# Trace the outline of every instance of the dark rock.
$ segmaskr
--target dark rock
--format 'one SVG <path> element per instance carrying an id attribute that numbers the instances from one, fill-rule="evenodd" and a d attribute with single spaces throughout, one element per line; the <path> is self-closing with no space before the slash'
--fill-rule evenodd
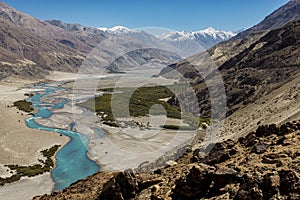
<path id="1" fill-rule="evenodd" d="M 193 166 L 190 170 L 187 176 L 181 178 L 175 182 L 176 186 L 174 190 L 173 191 L 172 198 L 175 199 L 194 199 L 203 197 L 207 192 L 209 188 L 212 181 L 212 175 L 214 171 L 214 168 L 210 166 L 203 164 L 198 165 L 200 166 Z"/>
<path id="2" fill-rule="evenodd" d="M 248 199 L 255 200 L 261 200 L 263 199 L 263 195 L 262 190 L 256 187 L 254 187 L 250 190 Z"/>
<path id="3" fill-rule="evenodd" d="M 300 156 L 300 152 L 295 152 L 293 155 L 293 157 L 294 159 Z"/>
<path id="4" fill-rule="evenodd" d="M 203 159 L 207 156 L 206 155 L 203 151 L 202 149 L 197 149 L 193 152 L 193 156 L 194 156 L 199 159 Z"/>
<path id="5" fill-rule="evenodd" d="M 254 187 L 248 190 L 244 190 L 244 189 L 238 191 L 235 197 L 234 196 L 234 200 L 261 200 L 263 199 L 263 195 L 262 190 L 256 187 Z"/>
<path id="6" fill-rule="evenodd" d="M 230 149 L 229 152 L 230 157 L 234 155 L 238 152 L 236 149 Z"/>
<path id="7" fill-rule="evenodd" d="M 193 156 L 190 160 L 190 164 L 191 163 L 199 162 L 199 160 L 197 156 Z"/>
<path id="8" fill-rule="evenodd" d="M 252 200 L 254 195 L 259 197 L 261 192 L 259 189 L 260 177 L 250 173 L 245 173 L 243 174 L 238 174 L 237 177 L 239 184 L 240 182 L 240 187 L 233 199 L 238 200 Z M 255 188 L 257 189 L 252 189 Z"/>
<path id="9" fill-rule="evenodd" d="M 103 186 L 103 189 L 98 199 L 109 199 L 120 200 L 134 198 L 138 189 L 138 184 L 136 179 L 133 173 L 127 172 L 120 172 Z"/>
<path id="10" fill-rule="evenodd" d="M 186 150 L 187 154 L 188 153 L 192 152 L 192 148 L 191 147 L 187 147 Z"/>
<path id="11" fill-rule="evenodd" d="M 288 139 L 284 136 L 281 136 L 277 141 L 276 145 L 282 145 L 283 144 L 285 139 Z"/>
<path id="12" fill-rule="evenodd" d="M 245 146 L 246 147 L 252 146 L 258 142 L 258 140 L 256 136 L 255 132 L 253 132 L 249 133 L 246 137 L 242 137 L 237 141 L 241 142 L 239 143 Z"/>
<path id="13" fill-rule="evenodd" d="M 216 164 L 221 163 L 229 159 L 230 157 L 229 153 L 225 151 L 221 151 L 221 150 L 219 151 L 215 151 L 210 153 L 208 157 L 205 158 L 202 162 L 207 164 L 212 165 Z"/>
<path id="14" fill-rule="evenodd" d="M 257 137 L 265 137 L 269 136 L 273 134 L 278 134 L 279 132 L 279 127 L 278 129 L 277 125 L 273 124 L 269 125 L 263 125 L 258 127 L 255 133 Z"/>
<path id="15" fill-rule="evenodd" d="M 226 167 L 220 167 L 213 175 L 213 180 L 215 184 L 215 187 L 219 188 L 223 187 L 228 184 L 231 183 L 236 182 L 234 181 L 238 178 L 236 176 L 238 172 L 236 170 Z"/>
<path id="16" fill-rule="evenodd" d="M 263 195 L 265 199 L 269 199 L 279 192 L 280 180 L 280 178 L 277 172 L 273 172 L 275 173 L 268 173 L 264 175 L 261 185 L 261 187 L 263 190 Z"/>
<path id="17" fill-rule="evenodd" d="M 160 190 L 160 186 L 158 185 L 154 185 L 153 187 L 152 185 L 151 191 L 152 195 L 151 193 L 151 200 L 164 200 L 164 198 L 160 196 L 159 197 Z"/>
<path id="18" fill-rule="evenodd" d="M 246 200 L 248 197 L 249 192 L 244 190 L 239 190 L 236 195 L 235 194 L 234 200 Z"/>
<path id="19" fill-rule="evenodd" d="M 279 190 L 280 188 L 280 194 L 284 195 L 288 195 L 291 193 L 299 193 L 300 191 L 300 181 L 298 174 L 294 171 L 289 169 L 287 170 L 282 170 L 278 172 L 280 177 L 280 185 Z"/>
<path id="20" fill-rule="evenodd" d="M 202 149 L 198 149 L 188 155 L 196 159 L 198 163 L 187 163 L 189 160 L 177 160 L 178 164 L 172 165 L 153 171 L 134 175 L 134 171 L 130 170 L 119 173 L 115 172 L 105 176 L 105 172 L 95 180 L 91 182 L 87 180 L 88 185 L 75 183 L 70 188 L 58 193 L 37 198 L 45 200 L 56 199 L 77 199 L 78 196 L 85 195 L 82 199 L 104 199 L 114 200 L 147 199 L 160 200 L 172 198 L 173 200 L 220 199 L 251 200 L 273 200 L 277 199 L 300 200 L 300 180 L 298 167 L 300 166 L 299 155 L 297 148 L 299 135 L 298 131 L 286 136 L 278 136 L 278 134 L 272 134 L 266 138 L 263 136 L 259 139 L 255 133 L 248 134 L 245 138 L 240 139 L 238 144 L 231 140 L 211 145 L 212 149 L 205 157 Z M 280 139 L 283 141 L 290 140 L 296 143 L 295 146 L 284 146 L 277 144 Z M 295 124 L 289 124 L 285 126 L 292 130 Z M 276 126 L 271 126 L 269 133 L 276 130 Z M 199 162 L 205 162 L 216 166 L 211 166 Z M 255 155 L 261 153 L 261 155 Z"/>
<path id="21" fill-rule="evenodd" d="M 162 174 L 162 170 L 159 168 L 160 169 L 156 169 L 154 172 L 154 174 Z"/>
<path id="22" fill-rule="evenodd" d="M 278 160 L 276 164 L 276 167 L 281 167 L 283 165 L 282 161 Z"/>
<path id="23" fill-rule="evenodd" d="M 294 123 L 288 122 L 285 124 L 281 125 L 280 130 L 280 135 L 283 135 L 288 134 L 294 131 L 299 130 L 300 126 L 300 124 L 298 123 Z"/>
<path id="24" fill-rule="evenodd" d="M 216 143 L 212 150 L 209 152 L 208 156 L 201 160 L 200 158 L 200 161 L 207 164 L 212 165 L 216 164 L 221 163 L 229 159 L 232 155 L 236 154 L 237 151 L 232 147 L 234 147 L 236 143 L 235 142 L 231 140 L 228 140 L 220 143 Z"/>

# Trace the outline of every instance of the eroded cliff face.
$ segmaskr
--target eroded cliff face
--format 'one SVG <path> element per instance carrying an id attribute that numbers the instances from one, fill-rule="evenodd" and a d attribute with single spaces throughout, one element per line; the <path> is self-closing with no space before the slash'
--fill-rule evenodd
<path id="1" fill-rule="evenodd" d="M 181 158 L 173 162 L 169 162 L 167 167 L 146 173 L 136 173 L 130 170 L 123 172 L 101 172 L 75 183 L 61 192 L 55 192 L 50 195 L 44 195 L 33 198 L 37 200 L 68 199 L 163 199 L 247 199 L 251 200 L 256 199 L 300 199 L 300 193 L 300 121 L 292 121 L 279 126 L 274 124 L 259 126 L 256 131 L 238 139 L 237 141 L 229 140 L 215 144 L 214 148 L 206 155 L 199 149 L 192 150 L 192 147 L 187 150 Z"/>

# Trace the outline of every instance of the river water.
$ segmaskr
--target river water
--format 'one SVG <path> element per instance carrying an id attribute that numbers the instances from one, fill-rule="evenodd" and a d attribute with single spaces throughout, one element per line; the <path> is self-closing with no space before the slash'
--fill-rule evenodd
<path id="1" fill-rule="evenodd" d="M 54 110 L 60 109 L 64 108 L 64 105 L 68 103 L 69 99 L 58 97 L 53 96 L 57 91 L 65 90 L 64 88 L 53 86 L 50 84 L 40 84 L 36 86 L 33 86 L 33 88 L 38 90 L 33 96 L 27 99 L 27 101 L 32 102 L 32 107 L 37 109 L 37 113 L 33 116 L 27 119 L 26 123 L 29 128 L 55 132 L 69 137 L 70 141 L 64 146 L 60 149 L 56 155 L 56 166 L 51 172 L 53 181 L 55 182 L 54 190 L 61 190 L 67 187 L 78 180 L 82 179 L 99 171 L 99 166 L 87 156 L 87 148 L 89 141 L 87 137 L 77 132 L 73 131 L 74 123 L 70 123 L 70 130 L 67 130 L 55 127 L 49 127 L 38 124 L 35 120 L 39 118 L 43 118 L 46 119 L 51 117 Z M 56 99 L 50 98 L 45 98 L 50 95 Z"/>

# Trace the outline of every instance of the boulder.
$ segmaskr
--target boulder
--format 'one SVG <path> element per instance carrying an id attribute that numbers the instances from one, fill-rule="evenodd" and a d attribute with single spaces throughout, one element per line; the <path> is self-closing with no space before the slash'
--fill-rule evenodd
<path id="1" fill-rule="evenodd" d="M 209 188 L 212 181 L 212 176 L 215 169 L 215 168 L 204 164 L 200 164 L 197 166 L 193 166 L 189 171 L 188 175 L 185 177 L 183 177 L 176 181 L 175 182 L 176 187 L 173 190 L 171 195 L 173 199 L 195 199 L 203 197 L 207 192 Z"/>
<path id="2" fill-rule="evenodd" d="M 255 133 L 256 132 L 252 132 L 250 133 L 244 137 L 239 138 L 239 140 L 237 141 L 241 142 L 239 143 L 246 147 L 249 147 L 255 145 L 257 142 L 258 144 L 258 139 Z"/>
<path id="3" fill-rule="evenodd" d="M 138 184 L 134 174 L 131 172 L 121 172 L 116 175 L 109 181 L 105 184 L 104 183 L 103 189 L 98 199 L 106 199 L 123 200 L 127 199 L 134 198 L 138 189 Z"/>
<path id="4" fill-rule="evenodd" d="M 219 188 L 223 187 L 228 184 L 236 181 L 238 172 L 235 170 L 231 168 L 225 167 L 220 167 L 213 175 L 213 180 L 215 184 L 214 187 Z"/>
<path id="5" fill-rule="evenodd" d="M 207 164 L 212 165 L 216 164 L 221 163 L 231 158 L 231 156 L 237 153 L 237 151 L 234 147 L 236 143 L 230 139 L 220 143 L 216 143 L 215 145 L 209 153 L 204 159 L 200 159 L 200 161 Z"/>
<path id="6" fill-rule="evenodd" d="M 262 190 L 256 187 L 254 187 L 248 190 L 244 190 L 244 189 L 238 191 L 235 197 L 234 196 L 234 200 L 262 200 L 264 199 L 263 196 Z"/>

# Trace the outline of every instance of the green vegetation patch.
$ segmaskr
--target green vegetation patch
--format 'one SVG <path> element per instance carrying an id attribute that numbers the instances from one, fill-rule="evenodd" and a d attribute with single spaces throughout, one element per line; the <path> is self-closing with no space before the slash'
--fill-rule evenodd
<path id="1" fill-rule="evenodd" d="M 6 168 L 7 166 L 10 170 L 14 170 L 17 172 L 15 173 L 21 176 L 19 177 L 25 176 L 32 177 L 38 175 L 45 173 L 44 172 L 43 166 L 41 164 L 37 164 L 32 166 L 27 166 L 11 165 L 6 165 Z"/>
<path id="2" fill-rule="evenodd" d="M 128 99 L 130 98 L 129 103 L 129 111 L 131 116 L 136 117 L 145 116 L 149 114 L 151 107 L 158 104 L 164 107 L 168 117 L 173 118 L 181 118 L 181 112 L 179 107 L 172 105 L 159 99 L 168 98 L 175 94 L 168 88 L 164 86 L 155 86 L 153 87 L 141 87 L 135 90 L 130 97 L 130 89 L 123 88 L 119 93 L 109 94 L 105 94 L 85 102 L 82 106 L 96 111 L 97 114 L 102 116 L 102 119 L 107 122 L 111 122 L 115 121 L 112 112 L 112 96 L 116 105 L 114 112 L 117 116 L 114 117 L 127 117 L 126 112 L 122 109 L 128 107 Z M 164 114 L 161 110 L 157 109 L 158 110 L 152 109 L 154 115 Z"/>
<path id="3" fill-rule="evenodd" d="M 42 150 L 41 153 L 46 159 L 45 161 L 41 160 L 38 161 L 42 164 L 37 164 L 30 166 L 9 165 L 4 165 L 7 167 L 11 170 L 16 172 L 16 174 L 6 178 L 1 178 L 0 176 L 0 185 L 2 185 L 20 180 L 20 178 L 24 176 L 31 177 L 39 175 L 50 171 L 54 166 L 54 162 L 52 158 L 57 151 L 60 146 L 61 145 L 56 145 L 50 148 L 51 149 Z"/>
<path id="4" fill-rule="evenodd" d="M 27 112 L 32 112 L 33 110 L 33 108 L 31 108 L 32 103 L 30 102 L 25 101 L 27 100 L 19 100 L 21 101 L 14 102 L 14 106 L 18 108 L 20 110 Z"/>
<path id="5" fill-rule="evenodd" d="M 130 88 L 103 88 L 100 90 L 106 93 L 101 96 L 89 100 L 81 104 L 81 106 L 94 111 L 101 117 L 104 124 L 114 127 L 118 127 L 115 121 L 114 117 L 116 118 L 128 117 L 126 112 L 125 112 L 124 108 L 128 108 L 128 102 L 129 104 L 129 108 L 130 116 L 135 117 L 148 116 L 150 108 L 151 110 L 151 114 L 158 115 L 166 113 L 157 107 L 152 107 L 155 105 L 161 105 L 165 110 L 168 118 L 183 119 L 185 123 L 189 124 L 190 126 L 181 127 L 177 127 L 170 125 L 166 125 L 162 128 L 171 129 L 190 130 L 194 130 L 199 127 L 201 127 L 205 124 L 210 125 L 210 119 L 206 118 L 196 117 L 191 114 L 185 112 L 182 114 L 179 106 L 171 104 L 167 102 L 160 100 L 162 99 L 171 98 L 175 96 L 174 92 L 181 92 L 185 90 L 186 86 L 178 84 L 176 85 L 164 86 L 160 86 L 142 87 L 138 88 L 134 91 Z M 112 110 L 112 106 L 114 107 L 114 115 L 113 117 Z M 112 105 L 112 98 L 114 104 Z"/>

